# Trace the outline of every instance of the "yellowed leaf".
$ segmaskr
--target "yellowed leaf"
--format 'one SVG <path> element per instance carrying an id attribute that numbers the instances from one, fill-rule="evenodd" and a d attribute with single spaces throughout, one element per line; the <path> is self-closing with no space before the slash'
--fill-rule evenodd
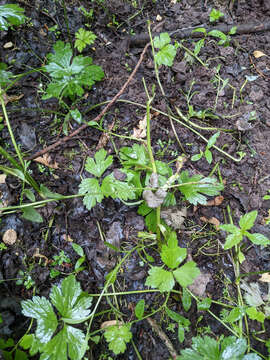
<path id="1" fill-rule="evenodd" d="M 262 274 L 262 275 L 259 279 L 260 281 L 270 283 L 270 273 L 266 273 Z"/>
<path id="2" fill-rule="evenodd" d="M 268 56 L 266 54 L 261 51 L 257 50 L 256 49 L 253 53 L 253 54 L 255 58 L 259 58 L 264 56 Z"/>

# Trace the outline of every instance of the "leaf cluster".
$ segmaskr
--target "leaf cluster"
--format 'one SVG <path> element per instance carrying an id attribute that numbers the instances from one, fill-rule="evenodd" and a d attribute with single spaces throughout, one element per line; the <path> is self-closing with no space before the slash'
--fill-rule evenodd
<path id="1" fill-rule="evenodd" d="M 24 14 L 24 9 L 15 4 L 7 4 L 3 5 L 0 5 L 0 31 L 7 30 L 11 26 L 16 26 L 20 25 L 24 23 L 26 18 Z"/>
<path id="2" fill-rule="evenodd" d="M 74 275 L 70 275 L 62 281 L 61 286 L 53 286 L 50 295 L 50 301 L 43 297 L 35 296 L 30 300 L 22 301 L 22 313 L 26 316 L 36 319 L 37 323 L 35 334 L 25 335 L 20 344 L 24 349 L 28 349 L 31 356 L 41 352 L 40 360 L 68 360 L 66 359 L 76 360 L 81 359 L 86 349 L 86 338 L 83 331 L 71 325 L 80 323 L 88 319 L 90 312 L 90 307 L 93 299 L 88 295 L 82 292 L 80 285 L 76 280 Z M 57 315 L 54 310 L 53 306 L 57 309 Z"/>
<path id="3" fill-rule="evenodd" d="M 155 37 L 153 43 L 155 48 L 159 49 L 159 50 L 155 55 L 155 59 L 157 64 L 160 65 L 170 66 L 170 68 L 173 64 L 174 59 L 176 55 L 176 46 L 171 44 L 171 40 L 169 34 L 167 33 L 161 33 L 160 35 Z"/>
<path id="4" fill-rule="evenodd" d="M 83 202 L 87 209 L 91 210 L 90 209 L 102 201 L 104 197 L 109 197 L 123 199 L 121 200 L 135 199 L 136 195 L 134 186 L 131 182 L 133 174 L 124 170 L 119 171 L 125 180 L 126 181 L 122 181 L 117 179 L 114 173 L 108 175 L 101 181 L 101 185 L 99 180 L 106 170 L 110 167 L 113 162 L 113 158 L 111 155 L 107 156 L 107 152 L 103 148 L 95 154 L 94 159 L 89 157 L 86 162 L 85 170 L 95 177 L 83 179 L 79 187 L 79 193 L 84 195 Z"/>
<path id="5" fill-rule="evenodd" d="M 60 98 L 61 97 L 69 97 L 72 99 L 76 96 L 82 96 L 84 93 L 83 87 L 89 89 L 98 81 L 102 80 L 104 76 L 103 70 L 100 66 L 92 64 L 92 57 L 85 57 L 81 55 L 73 57 L 72 49 L 69 43 L 67 44 L 61 41 L 57 41 L 53 48 L 55 53 L 51 53 L 47 56 L 48 64 L 44 66 L 44 71 L 48 72 L 52 78 L 52 83 L 51 81 L 47 87 L 46 92 L 42 99 L 48 99 L 52 97 Z"/>
<path id="6" fill-rule="evenodd" d="M 247 343 L 245 339 L 241 338 L 237 338 L 233 336 L 225 337 L 220 337 L 219 341 L 208 336 L 202 337 L 199 336 L 192 338 L 192 347 L 181 351 L 181 355 L 177 357 L 177 360 L 205 360 L 203 359 L 212 360 L 261 360 L 261 357 L 254 353 L 245 354 L 247 350 Z"/>
<path id="7" fill-rule="evenodd" d="M 87 45 L 93 44 L 96 38 L 96 35 L 91 31 L 86 30 L 82 28 L 81 28 L 76 32 L 75 37 L 76 37 L 75 44 L 75 48 L 77 48 L 80 53 L 82 52 Z"/>
<path id="8" fill-rule="evenodd" d="M 162 292 L 167 292 L 172 290 L 176 282 L 184 288 L 192 284 L 194 280 L 200 273 L 199 269 L 197 267 L 195 262 L 191 261 L 186 262 L 185 264 L 179 267 L 180 264 L 186 259 L 187 255 L 187 248 L 179 248 L 178 243 L 177 236 L 175 232 L 171 232 L 168 237 L 167 244 L 162 246 L 161 253 L 161 258 L 164 265 L 159 267 L 160 266 L 152 266 L 150 270 L 145 284 L 153 288 L 158 288 Z M 169 269 L 169 270 L 164 269 L 165 264 Z"/>

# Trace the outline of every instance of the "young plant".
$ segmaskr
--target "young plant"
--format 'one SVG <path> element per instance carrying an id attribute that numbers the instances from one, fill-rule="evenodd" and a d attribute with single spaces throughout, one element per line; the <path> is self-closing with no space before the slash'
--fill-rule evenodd
<path id="1" fill-rule="evenodd" d="M 88 31 L 82 28 L 80 28 L 75 34 L 76 39 L 75 42 L 75 48 L 77 48 L 80 53 L 82 52 L 87 45 L 89 45 L 93 44 L 96 38 L 96 36 L 92 31 Z"/>
<path id="2" fill-rule="evenodd" d="M 201 159 L 202 157 L 206 157 L 205 158 L 210 165 L 212 162 L 212 154 L 211 150 L 210 150 L 212 146 L 216 143 L 216 141 L 220 134 L 220 132 L 218 132 L 211 136 L 208 142 L 204 151 L 200 150 L 200 153 L 198 154 L 193 155 L 191 158 L 192 161 L 197 161 Z"/>
<path id="3" fill-rule="evenodd" d="M 216 9 L 213 8 L 210 13 L 209 16 L 210 22 L 212 23 L 217 21 L 222 17 L 224 17 L 224 14 L 220 11 Z"/>
<path id="4" fill-rule="evenodd" d="M 59 254 L 60 255 L 54 255 L 53 258 L 54 259 L 51 264 L 52 268 L 50 271 L 50 276 L 52 279 L 56 277 L 61 273 L 58 269 L 57 267 L 61 266 L 64 264 L 70 264 L 71 262 L 70 258 L 66 255 L 65 254 L 63 250 L 61 250 Z"/>
<path id="5" fill-rule="evenodd" d="M 113 158 L 111 155 L 107 156 L 107 153 L 103 148 L 95 154 L 94 158 L 87 158 L 85 170 L 95 177 L 83 179 L 79 187 L 79 193 L 83 195 L 83 202 L 87 209 L 89 210 L 97 204 L 95 203 L 100 203 L 104 197 L 112 197 L 113 199 L 118 198 L 122 200 L 135 199 L 136 195 L 135 187 L 130 183 L 134 175 L 129 172 L 127 172 L 123 169 L 115 171 L 111 173 L 101 180 L 100 180 L 105 171 L 110 167 L 113 162 Z M 119 180 L 121 179 L 126 181 Z"/>
<path id="6" fill-rule="evenodd" d="M 179 248 L 178 243 L 177 236 L 175 232 L 171 232 L 168 236 L 167 245 L 162 245 L 161 252 L 161 259 L 164 265 L 160 266 L 152 266 L 147 277 L 145 285 L 158 289 L 162 292 L 168 292 L 172 290 L 176 282 L 184 288 L 192 284 L 194 280 L 200 273 L 199 269 L 197 267 L 195 262 L 191 261 L 186 262 L 185 264 L 179 267 L 180 264 L 186 259 L 187 255 L 187 248 Z M 169 270 L 164 269 L 165 264 Z"/>
<path id="7" fill-rule="evenodd" d="M 159 65 L 172 66 L 173 64 L 174 59 L 176 55 L 176 51 L 177 47 L 176 45 L 172 45 L 170 37 L 168 33 L 161 33 L 160 35 L 155 37 L 153 43 L 155 48 L 159 49 L 159 51 L 155 54 L 155 58 L 157 65 Z"/>
<path id="8" fill-rule="evenodd" d="M 0 5 L 0 31 L 4 31 L 3 30 L 7 31 L 9 27 L 14 26 L 12 25 L 16 26 L 20 25 L 24 23 L 26 18 L 24 14 L 24 9 L 15 4 L 8 4 L 4 5 Z"/>
<path id="9" fill-rule="evenodd" d="M 51 53 L 47 56 L 48 60 L 48 65 L 44 66 L 44 71 L 48 72 L 53 79 L 51 83 L 47 86 L 46 93 L 43 97 L 43 99 L 48 99 L 52 97 L 60 98 L 65 97 L 69 97 L 73 99 L 77 96 L 82 96 L 84 93 L 84 88 L 90 89 L 97 81 L 101 81 L 104 76 L 103 70 L 100 66 L 92 64 L 92 57 L 85 57 L 81 55 L 73 57 L 72 50 L 70 44 L 66 44 L 61 41 L 57 41 L 53 48 L 55 53 Z"/>
<path id="10" fill-rule="evenodd" d="M 28 350 L 31 357 L 39 352 L 41 353 L 41 359 L 60 360 L 77 360 L 82 358 L 87 348 L 86 343 L 86 337 L 83 331 L 71 325 L 79 324 L 87 320 L 90 314 L 90 307 L 92 303 L 92 298 L 81 290 L 80 284 L 76 280 L 74 275 L 70 275 L 62 281 L 61 286 L 53 286 L 50 295 L 50 301 L 43 297 L 34 296 L 31 300 L 22 301 L 22 312 L 25 316 L 36 319 L 37 323 L 35 334 L 24 335 L 20 343 L 23 348 Z M 57 311 L 56 315 L 53 305 Z"/>
<path id="11" fill-rule="evenodd" d="M 220 226 L 220 229 L 230 233 L 227 237 L 224 245 L 224 249 L 227 250 L 241 243 L 244 237 L 247 237 L 253 244 L 265 246 L 270 244 L 270 240 L 263 235 L 259 233 L 253 233 L 253 234 L 248 231 L 252 228 L 254 224 L 258 214 L 256 210 L 254 210 L 242 216 L 239 221 L 239 228 L 233 224 L 225 224 Z"/>
<path id="12" fill-rule="evenodd" d="M 237 338 L 234 336 L 225 337 L 221 336 L 218 340 L 216 340 L 208 336 L 202 337 L 196 337 L 192 338 L 192 347 L 188 349 L 181 350 L 181 355 L 177 357 L 177 360 L 201 360 L 205 359 L 210 360 L 261 360 L 261 357 L 254 353 L 245 354 L 248 349 L 247 343 L 245 339 L 241 338 Z"/>

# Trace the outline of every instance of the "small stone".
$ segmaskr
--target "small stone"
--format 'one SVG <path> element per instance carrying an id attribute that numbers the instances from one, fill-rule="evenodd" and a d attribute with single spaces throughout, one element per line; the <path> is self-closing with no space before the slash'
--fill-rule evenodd
<path id="1" fill-rule="evenodd" d="M 8 245 L 12 245 L 16 242 L 17 238 L 17 234 L 15 230 L 11 229 L 8 229 L 4 234 L 2 239 L 4 243 Z"/>

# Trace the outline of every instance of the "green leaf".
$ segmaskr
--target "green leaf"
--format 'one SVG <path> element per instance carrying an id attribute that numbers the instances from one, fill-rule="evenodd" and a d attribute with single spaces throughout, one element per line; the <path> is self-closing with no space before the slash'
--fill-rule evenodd
<path id="1" fill-rule="evenodd" d="M 209 18 L 210 16 L 210 22 L 214 22 L 220 19 L 220 17 L 222 17 L 225 15 L 220 11 L 218 10 L 213 8 L 210 13 Z"/>
<path id="2" fill-rule="evenodd" d="M 145 300 L 142 299 L 136 304 L 135 309 L 135 314 L 138 319 L 141 319 L 142 318 L 144 314 L 145 304 Z"/>
<path id="3" fill-rule="evenodd" d="M 228 235 L 225 242 L 224 246 L 224 250 L 227 250 L 238 244 L 242 241 L 243 237 L 239 229 L 239 232 L 232 234 Z"/>
<path id="4" fill-rule="evenodd" d="M 21 347 L 26 350 L 29 350 L 29 354 L 32 356 L 38 353 L 42 347 L 43 344 L 33 335 L 35 334 L 25 334 L 22 338 L 19 344 L 20 344 Z"/>
<path id="5" fill-rule="evenodd" d="M 171 40 L 169 35 L 166 31 L 165 33 L 161 33 L 160 35 L 155 37 L 153 43 L 154 41 L 154 47 L 160 49 L 162 48 L 171 42 Z"/>
<path id="6" fill-rule="evenodd" d="M 222 224 L 224 225 L 220 225 L 220 229 L 221 229 L 227 232 L 234 234 L 239 234 L 241 233 L 240 229 L 236 226 L 232 224 Z"/>
<path id="7" fill-rule="evenodd" d="M 126 182 L 115 179 L 115 178 L 112 172 L 111 174 L 105 177 L 102 182 L 101 189 L 102 193 L 107 197 L 118 198 L 123 200 L 134 199 L 136 198 L 136 192 L 133 185 Z"/>
<path id="8" fill-rule="evenodd" d="M 174 59 L 176 55 L 176 50 L 174 46 L 170 44 L 168 44 L 155 54 L 155 58 L 158 65 L 172 66 L 173 64 Z"/>
<path id="9" fill-rule="evenodd" d="M 209 298 L 205 298 L 201 301 L 197 301 L 197 307 L 199 311 L 203 311 L 208 310 L 211 306 L 212 300 Z"/>
<path id="10" fill-rule="evenodd" d="M 147 168 L 148 163 L 150 168 L 149 159 L 149 155 L 143 145 L 135 144 L 131 147 L 122 147 L 120 150 L 120 157 L 122 161 L 123 166 L 127 168 L 135 166 L 141 167 L 143 171 L 143 169 Z"/>
<path id="11" fill-rule="evenodd" d="M 209 35 L 219 38 L 224 41 L 228 40 L 227 39 L 227 36 L 222 32 L 218 30 L 212 30 L 208 32 L 208 36 Z"/>
<path id="12" fill-rule="evenodd" d="M 188 328 L 190 325 L 190 321 L 181 315 L 171 310 L 167 307 L 165 309 L 167 314 L 170 318 L 171 319 L 176 322 L 180 324 L 185 328 Z"/>
<path id="13" fill-rule="evenodd" d="M 186 287 L 192 284 L 195 278 L 200 274 L 200 270 L 197 267 L 195 262 L 191 261 L 188 262 L 176 270 L 173 271 L 173 275 L 174 275 L 177 281 L 182 287 Z"/>
<path id="14" fill-rule="evenodd" d="M 237 28 L 237 26 L 234 26 L 230 29 L 229 34 L 229 35 L 233 35 L 236 34 Z"/>
<path id="15" fill-rule="evenodd" d="M 217 139 L 220 135 L 220 134 L 219 130 L 218 132 L 212 135 L 208 141 L 206 148 L 207 146 L 207 149 L 209 149 L 215 144 Z"/>
<path id="16" fill-rule="evenodd" d="M 32 207 L 28 207 L 22 208 L 23 215 L 21 216 L 25 219 L 30 221 L 39 223 L 43 222 L 43 218 L 42 217 L 36 209 L 35 211 L 35 208 L 31 206 Z"/>
<path id="17" fill-rule="evenodd" d="M 205 39 L 201 39 L 195 43 L 194 54 L 197 56 L 199 53 L 201 49 L 204 45 Z"/>
<path id="18" fill-rule="evenodd" d="M 115 355 L 117 355 L 121 353 L 124 353 L 126 349 L 126 343 L 130 342 L 132 338 L 132 334 L 130 330 L 130 324 L 124 324 L 126 325 L 115 326 L 111 326 L 106 329 L 104 335 L 106 340 L 109 344 L 109 349 L 113 351 Z"/>
<path id="19" fill-rule="evenodd" d="M 79 245 L 75 243 L 71 243 L 71 245 L 74 251 L 81 257 L 85 256 L 84 255 L 84 252 L 82 247 Z"/>
<path id="20" fill-rule="evenodd" d="M 192 33 L 198 32 L 202 32 L 205 36 L 206 33 L 206 29 L 201 27 L 202 28 L 197 28 L 193 30 L 192 29 Z"/>
<path id="21" fill-rule="evenodd" d="M 255 210 L 241 216 L 239 223 L 241 230 L 248 230 L 252 228 L 257 217 L 258 212 Z"/>
<path id="22" fill-rule="evenodd" d="M 208 149 L 206 149 L 204 154 L 206 159 L 209 164 L 211 164 L 212 160 L 212 152 Z"/>
<path id="23" fill-rule="evenodd" d="M 175 282 L 172 273 L 163 269 L 159 267 L 151 267 L 151 268 L 148 273 L 149 273 L 145 283 L 146 286 L 150 286 L 152 288 L 157 288 L 162 292 L 171 291 L 174 286 Z"/>
<path id="24" fill-rule="evenodd" d="M 47 187 L 42 184 L 40 186 L 40 190 L 44 197 L 45 196 L 46 198 L 53 199 L 59 200 L 57 199 L 62 199 L 63 195 L 50 191 Z"/>
<path id="25" fill-rule="evenodd" d="M 53 310 L 51 303 L 44 297 L 33 296 L 32 300 L 21 301 L 23 315 L 33 318 L 37 319 L 36 337 L 41 341 L 39 342 L 45 343 L 49 341 L 53 335 L 57 328 L 58 324 L 57 318 Z"/>
<path id="26" fill-rule="evenodd" d="M 204 153 L 200 150 L 200 153 L 196 154 L 191 157 L 191 161 L 195 161 L 193 162 L 200 160 Z"/>
<path id="27" fill-rule="evenodd" d="M 74 109 L 76 110 L 70 110 L 70 114 L 75 121 L 79 124 L 83 123 L 82 122 L 82 115 L 78 109 Z"/>
<path id="28" fill-rule="evenodd" d="M 191 296 L 187 290 L 185 289 L 187 288 L 183 288 L 182 297 L 182 301 L 183 307 L 186 312 L 188 312 L 191 306 Z"/>
<path id="29" fill-rule="evenodd" d="M 261 245 L 265 246 L 270 244 L 270 240 L 262 234 L 259 233 L 255 233 L 251 234 L 247 232 L 245 232 L 244 235 L 246 235 L 253 244 L 257 245 Z"/>
<path id="30" fill-rule="evenodd" d="M 263 312 L 259 311 L 254 307 L 249 307 L 251 308 L 246 309 L 246 312 L 251 320 L 256 320 L 262 323 L 264 323 L 265 318 L 265 314 Z"/>
<path id="31" fill-rule="evenodd" d="M 181 173 L 179 179 L 179 185 L 180 183 L 179 189 L 182 193 L 187 201 L 194 205 L 201 204 L 206 204 L 207 200 L 203 194 L 210 195 L 208 196 L 218 195 L 221 189 L 223 189 L 223 185 L 219 183 L 213 178 L 205 178 L 201 175 L 196 175 L 189 177 L 187 169 Z"/>
<path id="32" fill-rule="evenodd" d="M 101 188 L 97 179 L 91 178 L 86 178 L 88 179 L 83 179 L 80 185 L 79 186 L 79 193 L 81 194 L 85 194 L 84 199 L 83 197 L 83 202 L 87 209 L 89 210 L 96 205 L 97 201 L 99 203 L 103 200 L 104 196 L 101 190 Z"/>
<path id="33" fill-rule="evenodd" d="M 245 312 L 244 312 L 243 308 L 240 307 L 236 307 L 232 309 L 226 319 L 227 322 L 233 323 L 239 320 L 244 316 Z"/>
<path id="34" fill-rule="evenodd" d="M 12 72 L 6 71 L 7 65 L 1 62 L 0 63 L 0 85 L 1 87 L 5 87 L 11 80 L 12 75 L 13 76 Z M 0 16 L 1 18 L 1 14 Z"/>
<path id="35" fill-rule="evenodd" d="M 74 324 L 78 322 L 82 322 L 84 318 L 88 317 L 90 313 L 89 307 L 90 307 L 93 299 L 89 296 L 82 295 L 82 291 L 79 282 L 77 282 L 74 275 L 70 275 L 62 281 L 61 287 L 53 286 L 50 296 L 51 301 L 63 317 L 65 322 Z"/>
<path id="36" fill-rule="evenodd" d="M 82 358 L 84 354 L 84 348 L 85 336 L 82 331 L 71 326 L 68 326 L 65 324 L 62 330 L 47 343 L 42 349 L 42 353 L 41 360 L 67 360 L 69 355 L 69 359 L 73 360 L 77 360 Z"/>
<path id="37" fill-rule="evenodd" d="M 79 50 L 77 51 L 82 52 L 84 48 L 88 45 L 93 44 L 96 38 L 96 36 L 92 31 L 88 31 L 82 28 L 80 28 L 75 34 L 76 39 L 75 42 L 75 47 Z"/>
<path id="38" fill-rule="evenodd" d="M 104 75 L 101 67 L 92 64 L 92 58 L 83 56 L 81 55 L 73 57 L 72 50 L 70 44 L 65 44 L 61 41 L 57 41 L 53 48 L 55 52 L 48 55 L 48 65 L 44 66 L 44 71 L 49 73 L 53 80 L 47 87 L 46 94 L 42 99 L 48 99 L 52 97 L 68 96 L 72 99 L 76 96 L 82 96 L 84 92 L 83 87 L 90 89 L 95 82 L 103 79 Z"/>
<path id="39" fill-rule="evenodd" d="M 198 336 L 199 337 L 192 338 L 192 347 L 191 349 L 181 350 L 181 355 L 176 359 L 179 360 L 206 360 L 204 359 L 211 360 L 219 360 L 219 346 L 218 342 L 214 339 L 207 336 L 203 338 Z"/>
<path id="40" fill-rule="evenodd" d="M 28 199 L 33 202 L 35 202 L 36 198 L 35 200 L 35 196 L 33 192 L 31 191 L 33 190 L 28 189 L 24 189 L 23 194 L 24 192 L 24 194 L 27 198 Z"/>
<path id="41" fill-rule="evenodd" d="M 183 327 L 180 325 L 178 325 L 178 339 L 181 344 L 184 340 L 185 338 L 185 331 L 184 327 Z"/>
<path id="42" fill-rule="evenodd" d="M 234 343 L 226 347 L 223 351 L 221 355 L 221 360 L 227 360 L 236 359 L 240 356 L 244 355 L 245 352 L 247 347 L 247 343 L 245 339 L 241 338 L 237 339 L 236 339 Z"/>
<path id="43" fill-rule="evenodd" d="M 104 149 L 101 149 L 97 152 L 96 152 L 94 157 L 95 159 L 88 157 L 86 163 L 85 167 L 86 171 L 87 171 L 97 177 L 101 177 L 106 170 L 112 165 L 113 161 L 113 158 L 110 154 L 106 159 L 107 153 Z"/>
<path id="44" fill-rule="evenodd" d="M 1 31 L 6 30 L 8 30 L 8 27 L 12 25 L 18 25 L 23 24 L 26 18 L 23 13 L 24 13 L 24 9 L 15 4 L 7 4 L 5 5 L 0 5 L 0 29 Z"/>
<path id="45" fill-rule="evenodd" d="M 181 248 L 175 245 L 171 246 L 168 243 L 168 247 L 167 245 L 163 245 L 162 247 L 161 254 L 161 258 L 165 265 L 166 264 L 170 269 L 174 269 L 179 266 L 180 263 L 183 262 L 187 255 L 187 249 L 185 248 Z"/>

